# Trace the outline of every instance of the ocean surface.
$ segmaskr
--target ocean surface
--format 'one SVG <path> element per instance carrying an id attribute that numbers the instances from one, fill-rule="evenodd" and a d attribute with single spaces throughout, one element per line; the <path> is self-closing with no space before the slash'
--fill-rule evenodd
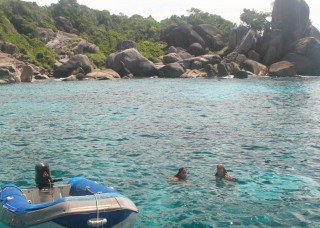
<path id="1" fill-rule="evenodd" d="M 0 184 L 14 183 L 23 188 L 35 187 L 35 163 L 44 161 L 50 164 L 52 177 L 62 177 L 65 184 L 73 176 L 82 176 L 114 188 L 126 195 L 137 205 L 140 211 L 136 227 L 288 227 L 320 227 L 320 77 L 288 78 L 267 78 L 232 79 L 149 79 L 71 82 L 47 81 L 24 84 L 0 85 Z M 224 163 L 228 172 L 238 178 L 238 182 L 216 181 L 214 175 L 218 163 Z M 168 182 L 171 176 L 175 175 L 180 167 L 188 167 L 189 182 L 174 184 Z"/>

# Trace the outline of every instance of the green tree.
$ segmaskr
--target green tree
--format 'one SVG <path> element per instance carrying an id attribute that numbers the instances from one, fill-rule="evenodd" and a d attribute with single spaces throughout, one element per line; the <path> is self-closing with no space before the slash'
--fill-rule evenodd
<path id="1" fill-rule="evenodd" d="M 265 26 L 268 22 L 267 18 L 271 16 L 271 13 L 269 12 L 257 12 L 254 10 L 247 9 L 243 9 L 243 12 L 240 17 L 241 20 L 244 24 L 246 26 L 261 32 L 262 31 L 264 30 Z"/>
<path id="2" fill-rule="evenodd" d="M 37 3 L 25 2 L 18 0 L 0 0 L 0 8 L 3 13 L 3 15 L 7 17 L 18 32 L 22 34 L 27 35 L 31 38 L 33 36 L 37 27 L 42 27 L 53 28 L 55 27 L 51 18 L 48 13 L 47 8 L 38 6 Z"/>
<path id="3" fill-rule="evenodd" d="M 140 42 L 139 42 L 137 46 L 140 53 L 146 57 L 147 58 L 151 59 L 159 57 L 165 54 L 164 49 L 166 46 L 166 44 L 160 42 L 142 41 Z"/>
<path id="4" fill-rule="evenodd" d="M 162 30 L 172 25 L 177 25 L 186 22 L 193 26 L 200 24 L 209 24 L 219 29 L 222 35 L 227 39 L 231 30 L 236 26 L 231 22 L 224 19 L 220 16 L 207 13 L 195 8 L 190 9 L 187 16 L 180 16 L 174 15 L 167 19 L 160 22 L 153 19 L 152 16 L 145 18 L 139 15 L 134 15 L 130 17 L 123 14 L 115 15 L 111 15 L 109 11 L 105 10 L 101 11 L 92 9 L 84 5 L 79 4 L 77 0 L 59 0 L 58 3 L 43 7 L 38 6 L 36 3 L 27 2 L 20 0 L 0 0 L 0 36 L 1 40 L 13 43 L 18 46 L 21 52 L 32 62 L 44 67 L 49 68 L 53 66 L 55 54 L 52 50 L 37 38 L 37 28 L 49 28 L 56 32 L 55 18 L 61 16 L 67 18 L 73 26 L 73 32 L 89 42 L 93 43 L 98 46 L 100 51 L 94 54 L 87 54 L 95 65 L 100 67 L 104 65 L 105 57 L 114 52 L 117 45 L 120 41 L 127 40 L 134 40 L 138 45 L 139 51 L 149 58 L 157 58 L 163 54 L 163 48 L 167 45 L 160 42 L 160 34 Z"/>
<path id="5" fill-rule="evenodd" d="M 235 26 L 235 24 L 225 19 L 218 15 L 207 13 L 195 8 L 191 8 L 191 9 L 187 11 L 189 15 L 187 16 L 182 15 L 181 17 L 174 15 L 162 21 L 161 22 L 163 28 L 165 28 L 171 25 L 177 25 L 183 23 L 181 22 L 186 22 L 191 25 L 194 26 L 201 24 L 209 24 L 217 28 L 221 33 L 223 37 L 227 40 L 231 31 Z"/>
<path id="6" fill-rule="evenodd" d="M 77 1 L 78 0 L 59 0 L 60 5 L 61 4 L 65 4 L 74 5 L 78 4 Z"/>

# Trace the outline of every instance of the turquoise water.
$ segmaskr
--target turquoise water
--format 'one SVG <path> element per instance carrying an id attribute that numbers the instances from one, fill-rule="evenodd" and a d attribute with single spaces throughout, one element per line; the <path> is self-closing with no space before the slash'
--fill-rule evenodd
<path id="1" fill-rule="evenodd" d="M 133 200 L 140 210 L 140 216 L 135 227 L 245 227 L 250 226 L 269 227 L 320 227 L 320 78 L 253 78 L 246 80 L 168 79 L 150 79 L 105 81 L 59 82 L 54 81 L 0 86 L 0 183 L 15 183 L 23 188 L 34 187 L 34 167 L 36 162 L 45 161 L 49 163 L 54 177 L 63 177 L 65 184 L 72 176 L 83 176 L 115 188 Z M 216 182 L 214 176 L 215 168 L 218 163 L 224 163 L 228 171 L 239 178 L 238 183 L 226 182 Z M 188 167 L 190 177 L 188 185 L 167 183 L 182 165 Z"/>

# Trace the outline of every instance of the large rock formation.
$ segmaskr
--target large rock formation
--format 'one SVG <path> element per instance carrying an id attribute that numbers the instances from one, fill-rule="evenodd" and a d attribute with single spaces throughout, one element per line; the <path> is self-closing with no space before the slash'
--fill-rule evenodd
<path id="1" fill-rule="evenodd" d="M 296 71 L 294 66 L 291 62 L 285 61 L 280 61 L 282 62 L 278 62 L 271 65 L 269 71 L 269 75 L 272 76 L 294 76 L 296 75 Z"/>
<path id="2" fill-rule="evenodd" d="M 20 77 L 21 78 L 21 82 L 32 82 L 33 80 L 33 68 L 31 66 L 27 65 L 23 67 L 22 70 Z"/>
<path id="3" fill-rule="evenodd" d="M 304 0 L 276 0 L 274 4 L 272 15 L 271 30 L 266 30 L 262 41 L 261 48 L 260 52 L 264 55 L 263 62 L 268 65 L 280 60 L 283 55 L 288 52 L 294 42 L 304 37 L 305 37 L 307 29 L 309 28 L 309 7 Z"/>
<path id="4" fill-rule="evenodd" d="M 190 45 L 194 43 L 198 43 L 202 46 L 204 47 L 205 46 L 205 42 L 198 33 L 196 33 L 187 23 L 183 23 L 177 26 L 172 26 L 166 29 L 163 33 L 164 38 L 168 45 L 177 47 L 181 47 L 185 49 L 187 49 Z"/>
<path id="5" fill-rule="evenodd" d="M 309 7 L 304 0 L 275 0 L 272 15 L 272 23 L 271 21 L 272 30 L 280 30 L 283 36 L 283 45 L 286 51 L 290 43 L 291 43 L 303 37 L 304 37 L 305 33 L 309 26 L 309 16 L 310 12 Z"/>
<path id="6" fill-rule="evenodd" d="M 183 23 L 177 26 L 171 26 L 164 30 L 162 34 L 162 38 L 166 41 L 169 46 L 173 46 L 193 50 L 195 45 L 195 43 L 200 51 L 199 47 L 200 45 L 204 51 L 206 48 L 213 51 L 221 50 L 224 46 L 224 41 L 222 36 L 219 30 L 212 26 L 207 24 L 203 24 L 196 26 L 192 29 L 187 23 Z M 203 51 L 198 52 L 190 53 L 198 56 L 203 54 Z"/>
<path id="7" fill-rule="evenodd" d="M 232 30 L 229 39 L 228 48 L 227 52 L 231 52 L 241 43 L 243 38 L 247 33 L 249 29 L 245 27 L 239 27 L 237 28 Z"/>
<path id="8" fill-rule="evenodd" d="M 0 63 L 0 84 L 13 83 L 17 82 L 21 82 L 20 75 L 20 71 L 14 66 L 16 65 L 10 64 Z"/>
<path id="9" fill-rule="evenodd" d="M 52 29 L 46 28 L 42 28 L 38 27 L 36 30 L 35 36 L 40 39 L 43 43 L 47 43 L 51 40 L 53 40 L 56 35 L 56 34 Z"/>
<path id="10" fill-rule="evenodd" d="M 234 51 L 240 54 L 248 54 L 250 50 L 255 49 L 257 42 L 257 33 L 255 30 L 251 29 L 250 29 L 242 39 L 240 43 L 236 46 Z"/>
<path id="11" fill-rule="evenodd" d="M 134 41 L 130 40 L 124 40 L 126 41 L 122 41 L 117 45 L 116 50 L 117 51 L 122 51 L 128 49 L 133 48 L 137 49 L 137 45 Z"/>
<path id="12" fill-rule="evenodd" d="M 86 74 L 86 78 L 90 79 L 101 80 L 105 80 L 116 79 L 120 78 L 120 75 L 115 71 L 111 69 L 105 69 L 103 70 L 94 70 L 93 72 Z"/>
<path id="13" fill-rule="evenodd" d="M 309 15 L 309 7 L 304 0 L 275 0 L 272 15 L 272 21 L 269 27 L 267 25 L 261 38 L 252 30 L 246 30 L 242 28 L 234 30 L 231 35 L 228 48 L 226 54 L 234 51 L 245 55 L 249 58 L 256 61 L 259 60 L 265 65 L 269 66 L 273 65 L 271 74 L 279 71 L 273 69 L 285 66 L 283 61 L 287 61 L 292 63 L 294 67 L 283 67 L 290 70 L 285 73 L 281 73 L 281 75 L 297 73 L 303 75 L 320 75 L 320 41 L 319 43 L 320 35 L 318 30 L 310 24 Z M 281 62 L 278 64 L 274 63 Z"/>
<path id="14" fill-rule="evenodd" d="M 143 77 L 154 76 L 158 74 L 157 71 L 155 64 L 150 61 L 139 53 L 135 48 L 129 48 L 131 49 L 126 49 L 122 51 L 116 52 L 108 56 L 107 61 L 107 66 L 117 72 L 120 76 L 124 77 L 125 76 L 132 75 L 136 77 Z"/>
<path id="15" fill-rule="evenodd" d="M 294 65 L 298 74 L 307 75 L 316 75 L 320 76 L 320 41 L 313 37 L 307 37 L 301 39 L 297 41 L 289 53 L 283 58 L 284 60 L 292 62 Z"/>
<path id="16" fill-rule="evenodd" d="M 0 51 L 1 51 L 8 54 L 13 55 L 18 53 L 19 52 L 19 48 L 15 45 L 11 43 L 7 42 L 0 41 Z"/>
<path id="17" fill-rule="evenodd" d="M 307 29 L 306 36 L 309 37 L 313 37 L 320 41 L 320 33 L 318 29 L 312 25 L 310 25 L 308 31 Z"/>
<path id="18" fill-rule="evenodd" d="M 171 63 L 166 65 L 160 69 L 159 68 L 159 73 L 160 77 L 175 78 L 180 77 L 185 71 L 182 66 L 178 63 Z"/>
<path id="19" fill-rule="evenodd" d="M 215 51 L 221 50 L 224 46 L 224 40 L 222 36 L 220 31 L 216 28 L 211 25 L 206 24 L 203 24 L 196 26 L 193 28 L 202 38 L 205 42 L 205 46 L 210 50 Z"/>
<path id="20" fill-rule="evenodd" d="M 33 64 L 24 62 L 19 60 L 14 56 L 16 55 L 11 55 L 0 51 L 0 84 L 14 83 L 25 82 L 32 82 L 36 80 L 38 80 L 49 79 L 46 75 L 47 72 Z"/>
<path id="21" fill-rule="evenodd" d="M 58 78 L 65 78 L 71 75 L 83 74 L 84 75 L 89 73 L 92 72 L 92 67 L 90 62 L 87 56 L 83 55 L 76 55 L 71 58 L 63 62 L 56 63 L 55 68 L 53 72 L 53 77 Z"/>
<path id="22" fill-rule="evenodd" d="M 17 82 L 21 82 L 20 76 L 20 72 L 15 63 L 15 59 L 11 58 L 10 55 L 7 54 L 0 51 L 0 84 L 12 83 Z"/>
<path id="23" fill-rule="evenodd" d="M 64 17 L 60 16 L 55 18 L 56 25 L 58 29 L 65 32 L 70 33 L 73 31 L 73 26 L 71 22 L 67 19 Z"/>
<path id="24" fill-rule="evenodd" d="M 53 49 L 59 59 L 68 58 L 69 58 L 75 55 L 89 53 L 95 53 L 99 51 L 99 48 L 94 44 L 90 43 L 85 40 L 81 39 L 78 35 L 75 34 L 58 31 L 57 32 L 52 34 L 53 30 L 43 29 L 38 29 L 38 34 L 37 32 L 38 38 L 39 38 L 46 43 L 49 47 Z"/>

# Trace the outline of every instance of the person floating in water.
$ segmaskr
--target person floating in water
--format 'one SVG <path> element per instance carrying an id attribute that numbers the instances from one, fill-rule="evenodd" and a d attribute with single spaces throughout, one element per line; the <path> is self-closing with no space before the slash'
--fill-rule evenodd
<path id="1" fill-rule="evenodd" d="M 181 167 L 183 168 L 179 168 L 178 173 L 170 179 L 173 181 L 186 181 L 188 176 L 187 171 L 188 171 L 186 167 Z"/>
<path id="2" fill-rule="evenodd" d="M 235 181 L 238 179 L 227 172 L 224 165 L 223 164 L 219 164 L 218 166 L 217 164 L 217 170 L 215 174 L 216 178 L 217 178 L 221 179 L 224 178 L 231 181 Z"/>

